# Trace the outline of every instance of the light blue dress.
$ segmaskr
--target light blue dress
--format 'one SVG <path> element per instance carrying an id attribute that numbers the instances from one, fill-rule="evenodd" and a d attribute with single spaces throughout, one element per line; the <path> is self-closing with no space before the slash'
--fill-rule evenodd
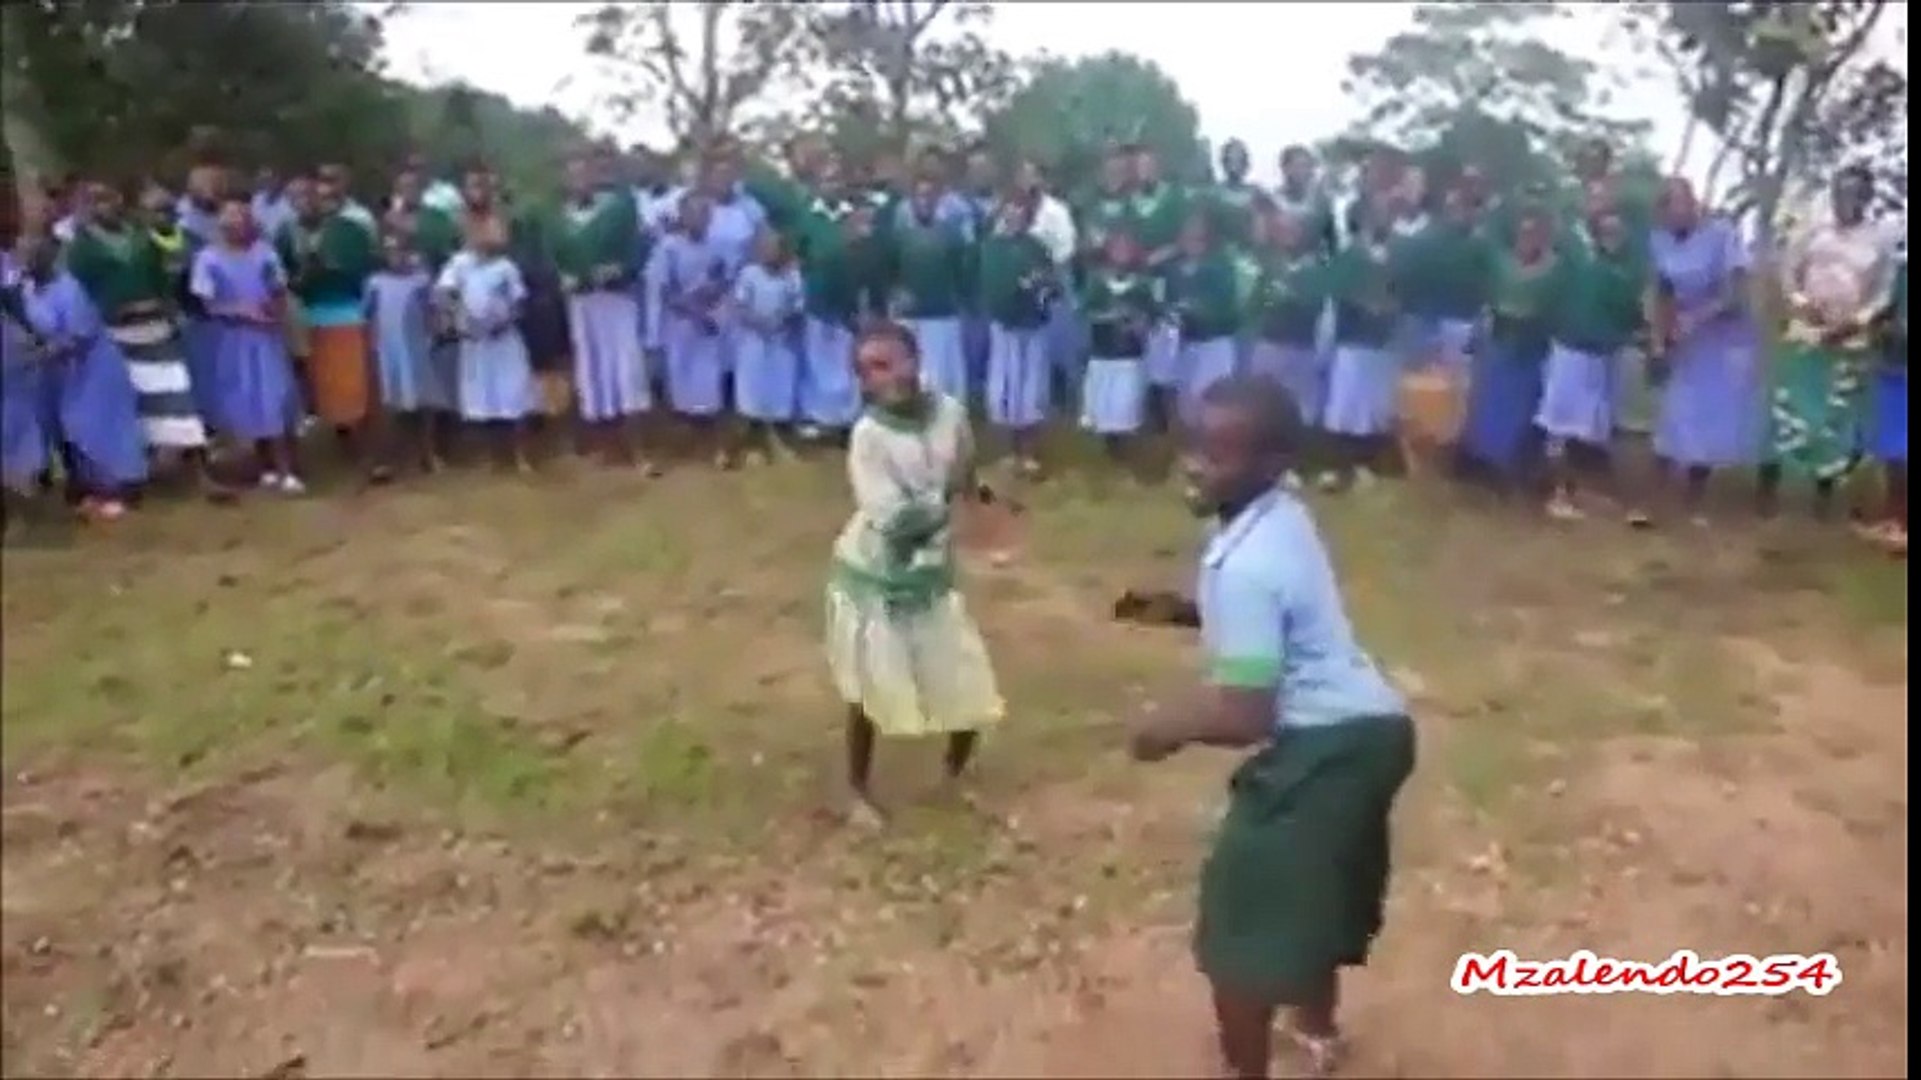
<path id="1" fill-rule="evenodd" d="M 210 368 L 215 403 L 213 425 L 224 433 L 242 439 L 282 438 L 292 432 L 298 397 L 282 323 L 277 318 L 262 322 L 210 314 L 205 324 L 211 337 L 212 357 Z M 259 241 L 237 252 L 215 243 L 196 252 L 189 276 L 189 291 L 211 309 L 240 309 L 264 316 L 270 313 L 276 297 L 285 291 L 285 271 L 272 247 Z"/>
<path id="2" fill-rule="evenodd" d="M 60 351 L 60 358 L 41 365 L 37 389 L 40 396 L 40 432 L 51 444 L 70 447 L 82 487 L 92 490 L 126 487 L 143 482 L 148 475 L 147 450 L 138 410 L 138 398 L 122 351 L 106 331 L 103 319 L 77 279 L 62 270 L 42 286 L 29 278 L 22 284 L 22 302 L 27 321 L 40 338 Z"/>
<path id="3" fill-rule="evenodd" d="M 1656 454 L 1681 467 L 1722 467 L 1754 463 L 1760 455 L 1765 426 L 1765 389 L 1756 328 L 1741 296 L 1734 309 L 1703 324 L 1672 347 L 1667 381 L 1662 391 L 1655 440 Z M 1684 319 L 1718 301 L 1733 281 L 1750 267 L 1749 251 L 1731 222 L 1709 217 L 1685 237 L 1660 228 L 1652 233 L 1650 250 L 1654 271 L 1673 296 L 1677 312 Z"/>
<path id="4" fill-rule="evenodd" d="M 462 418 L 480 422 L 520 421 L 539 409 L 539 396 L 527 348 L 514 319 L 518 308 L 527 298 L 527 289 L 518 268 L 509 258 L 462 250 L 447 262 L 436 285 L 439 291 L 451 298 L 460 328 L 457 399 Z"/>
<path id="5" fill-rule="evenodd" d="M 41 425 L 40 364 L 28 330 L 11 312 L 0 311 L 0 477 L 11 487 L 22 488 L 48 466 L 48 437 Z"/>
<path id="6" fill-rule="evenodd" d="M 1014 328 L 990 321 L 988 371 L 984 396 L 989 421 L 999 427 L 1020 431 L 1037 427 L 1045 422 L 1049 413 L 1051 364 L 1050 339 L 1047 324 L 1033 328 Z"/>
<path id="7" fill-rule="evenodd" d="M 453 411 L 455 402 L 439 367 L 433 363 L 431 324 L 432 280 L 424 270 L 398 272 L 383 269 L 370 276 L 365 289 L 367 311 L 383 407 L 396 412 L 431 410 Z"/>
<path id="8" fill-rule="evenodd" d="M 775 271 L 757 263 L 742 268 L 734 287 L 736 349 L 735 358 L 735 408 L 744 418 L 771 423 L 785 423 L 794 420 L 798 407 L 800 364 L 798 351 L 802 304 L 802 284 L 797 270 L 790 267 Z"/>
<path id="9" fill-rule="evenodd" d="M 649 345 L 665 356 L 667 393 L 673 409 L 684 416 L 711 417 L 722 412 L 727 345 L 726 304 L 731 282 L 728 258 L 710 236 L 697 239 L 678 232 L 666 235 L 652 252 L 646 272 Z"/>

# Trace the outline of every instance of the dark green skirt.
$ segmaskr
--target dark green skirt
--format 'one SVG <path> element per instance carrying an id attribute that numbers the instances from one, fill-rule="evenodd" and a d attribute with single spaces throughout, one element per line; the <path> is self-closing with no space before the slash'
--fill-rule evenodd
<path id="1" fill-rule="evenodd" d="M 1231 778 L 1229 807 L 1201 877 L 1195 947 L 1200 970 L 1217 986 L 1283 1003 L 1317 991 L 1339 967 L 1365 964 L 1372 940 L 1381 928 L 1390 867 L 1389 818 L 1395 796 L 1414 767 L 1415 729 L 1406 716 L 1363 718 L 1325 727 L 1294 729 L 1241 765 Z"/>

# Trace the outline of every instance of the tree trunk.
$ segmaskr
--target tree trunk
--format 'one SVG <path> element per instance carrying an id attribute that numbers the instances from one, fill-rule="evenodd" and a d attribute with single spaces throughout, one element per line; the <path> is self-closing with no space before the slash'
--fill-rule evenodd
<path id="1" fill-rule="evenodd" d="M 40 120 L 47 97 L 34 82 L 31 69 L 13 43 L 24 40 L 15 4 L 0 5 L 0 41 L 8 44 L 0 53 L 0 136 L 15 170 L 14 182 L 22 217 L 21 226 L 47 224 L 44 192 L 62 168 L 55 149 L 42 133 Z"/>

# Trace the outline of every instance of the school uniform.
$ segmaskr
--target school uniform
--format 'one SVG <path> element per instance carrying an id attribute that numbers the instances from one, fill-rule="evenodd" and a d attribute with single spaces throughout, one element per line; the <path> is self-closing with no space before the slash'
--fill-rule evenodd
<path id="1" fill-rule="evenodd" d="M 1752 463 L 1759 458 L 1764 426 L 1763 379 L 1757 328 L 1744 306 L 1699 323 L 1687 337 L 1670 345 L 1667 380 L 1662 388 L 1655 440 L 1655 453 L 1665 460 L 1684 467 L 1725 467 Z M 1729 284 L 1750 267 L 1749 253 L 1732 222 L 1710 217 L 1684 237 L 1664 229 L 1653 232 L 1650 250 L 1652 270 L 1681 320 L 1720 302 Z"/>
<path id="2" fill-rule="evenodd" d="M 386 408 L 399 414 L 427 410 L 453 411 L 456 403 L 443 371 L 435 363 L 432 306 L 433 279 L 423 266 L 404 270 L 382 270 L 370 276 L 366 289 L 366 316 L 371 334 L 381 401 Z"/>
<path id="3" fill-rule="evenodd" d="M 1132 225 L 1141 246 L 1150 256 L 1176 245 L 1188 211 L 1188 198 L 1176 185 L 1163 181 L 1150 188 L 1134 191 L 1131 200 Z M 1181 343 L 1178 322 L 1171 320 L 1155 329 L 1149 339 L 1146 364 L 1151 385 L 1164 390 L 1173 390 L 1182 383 Z M 1166 264 L 1150 262 L 1150 267 L 1164 271 Z"/>
<path id="4" fill-rule="evenodd" d="M 1328 261 L 1318 248 L 1299 254 L 1269 252 L 1253 297 L 1255 339 L 1250 350 L 1249 370 L 1272 378 L 1289 391 L 1304 422 L 1317 426 L 1322 420 L 1328 371 L 1327 357 L 1320 345 L 1322 314 L 1327 305 L 1330 282 Z"/>
<path id="5" fill-rule="evenodd" d="M 664 355 L 667 394 L 673 410 L 683 416 L 712 417 L 723 411 L 725 370 L 724 307 L 730 281 L 727 263 L 719 249 L 704 236 L 696 238 L 679 231 L 666 237 L 653 251 L 647 270 L 649 346 Z"/>
<path id="6" fill-rule="evenodd" d="M 138 484 L 147 478 L 146 444 L 139 421 L 138 398 L 124 359 L 85 289 L 71 273 L 60 271 L 44 283 L 27 276 L 19 286 L 25 322 L 55 354 L 40 360 L 36 390 L 39 395 L 39 430 L 51 445 L 65 448 L 78 475 L 72 478 L 84 491 L 107 492 Z"/>
<path id="7" fill-rule="evenodd" d="M 921 356 L 921 378 L 925 387 L 965 403 L 970 395 L 962 316 L 963 300 L 968 273 L 968 244 L 957 226 L 933 216 L 923 222 L 908 207 L 893 232 L 893 307 L 895 315 L 915 332 Z"/>
<path id="8" fill-rule="evenodd" d="M 49 439 L 41 424 L 41 352 L 26 324 L 17 285 L 0 285 L 0 480 L 13 489 L 26 489 L 49 465 Z"/>
<path id="9" fill-rule="evenodd" d="M 736 410 L 746 419 L 766 423 L 788 423 L 797 416 L 800 372 L 799 344 L 803 326 L 803 288 L 799 271 L 790 265 L 773 268 L 755 262 L 743 268 L 734 282 L 733 300 L 736 343 L 734 384 Z"/>
<path id="10" fill-rule="evenodd" d="M 1330 363 L 1322 425 L 1332 433 L 1356 437 L 1385 435 L 1394 430 L 1400 367 L 1394 348 L 1401 324 L 1388 246 L 1361 240 L 1343 249 L 1330 264 L 1330 293 L 1335 304 L 1334 351 Z"/>
<path id="11" fill-rule="evenodd" d="M 980 258 L 980 283 L 983 308 L 989 320 L 989 359 L 984 397 L 989 421 L 1002 428 L 1025 430 L 1040 426 L 1048 418 L 1051 359 L 1048 349 L 1047 326 L 1058 279 L 1050 253 L 1032 233 L 1013 235 L 998 232 L 984 242 Z"/>
<path id="12" fill-rule="evenodd" d="M 1617 405 L 1617 365 L 1644 323 L 1645 268 L 1631 251 L 1611 255 L 1591 248 L 1585 255 L 1570 258 L 1557 284 L 1561 294 L 1548 300 L 1555 310 L 1551 345 L 1545 363 L 1540 400 L 1534 423 L 1548 439 L 1603 447 L 1612 442 Z"/>
<path id="13" fill-rule="evenodd" d="M 590 423 L 613 421 L 651 409 L 652 397 L 640 335 L 642 309 L 631 288 L 635 272 L 633 260 L 640 247 L 639 211 L 625 188 L 610 188 L 566 205 L 556 246 L 558 268 L 568 292 L 566 302 L 573 363 L 573 380 L 579 417 Z"/>
<path id="14" fill-rule="evenodd" d="M 1241 322 L 1238 300 L 1241 291 L 1240 274 L 1233 253 L 1219 248 L 1197 258 L 1178 257 L 1167 269 L 1166 297 L 1180 333 L 1180 380 L 1178 386 L 1180 415 L 1190 424 L 1197 418 L 1202 393 L 1213 383 L 1236 372 L 1239 351 L 1238 338 Z"/>
<path id="15" fill-rule="evenodd" d="M 1142 270 L 1123 272 L 1102 266 L 1091 271 L 1081 306 L 1087 320 L 1091 350 L 1083 380 L 1081 398 L 1081 426 L 1104 437 L 1136 434 L 1143 426 L 1148 386 L 1144 359 L 1150 330 L 1163 318 L 1164 284 L 1157 276 Z"/>
<path id="16" fill-rule="evenodd" d="M 1196 594 L 1203 649 L 1212 682 L 1226 688 L 1273 693 L 1273 739 L 1234 770 L 1226 814 L 1201 871 L 1195 945 L 1198 967 L 1215 984 L 1251 995 L 1315 986 L 1335 968 L 1363 964 L 1381 927 L 1390 871 L 1390 819 L 1393 802 L 1415 764 L 1415 731 L 1402 698 L 1355 640 L 1327 554 L 1306 506 L 1278 490 L 1262 497 L 1213 530 L 1202 557 Z"/>
<path id="17" fill-rule="evenodd" d="M 290 290 L 299 303 L 309 346 L 301 360 L 306 364 L 313 414 L 326 423 L 344 427 L 363 422 L 371 408 L 369 350 L 363 310 L 367 278 L 378 265 L 373 231 L 342 211 L 312 222 L 293 221 L 278 234 L 276 250 L 282 265 L 287 268 Z"/>
<path id="18" fill-rule="evenodd" d="M 244 440 L 283 438 L 293 431 L 298 398 L 284 327 L 277 321 L 271 325 L 221 312 L 237 309 L 261 316 L 271 315 L 285 293 L 287 277 L 281 261 L 269 244 L 259 241 L 235 251 L 220 243 L 206 246 L 196 253 L 188 281 L 191 292 L 208 310 L 207 324 L 211 329 L 212 361 L 210 367 L 216 393 L 215 424 L 222 433 Z"/>
<path id="19" fill-rule="evenodd" d="M 466 249 L 450 259 L 437 280 L 435 288 L 451 302 L 459 331 L 459 365 L 456 398 L 463 419 L 480 422 L 521 421 L 539 409 L 539 396 L 527 347 L 515 322 L 515 309 L 527 299 L 527 289 L 517 265 L 504 255 L 486 255 Z"/>
<path id="20" fill-rule="evenodd" d="M 160 232 L 130 228 L 108 230 L 97 223 L 81 230 L 65 251 L 66 265 L 107 322 L 106 332 L 119 347 L 136 390 L 143 434 L 151 448 L 181 452 L 205 447 L 208 433 L 200 411 L 202 399 L 210 409 L 212 386 L 204 388 L 204 398 L 197 401 L 175 313 L 183 292 L 190 240 L 182 229 Z"/>
<path id="21" fill-rule="evenodd" d="M 1433 361 L 1448 365 L 1450 377 L 1465 378 L 1467 361 L 1487 302 L 1488 286 L 1497 252 L 1470 224 L 1430 220 L 1419 233 L 1405 238 L 1396 248 L 1395 278 L 1407 317 L 1405 345 L 1409 367 L 1419 367 Z"/>
<path id="22" fill-rule="evenodd" d="M 810 425 L 837 430 L 849 428 L 861 413 L 861 395 L 853 369 L 854 327 L 862 314 L 885 310 L 883 258 L 875 238 L 854 239 L 846 234 L 841 220 L 848 207 L 816 200 L 806 209 L 798 230 L 805 316 L 799 401 L 801 421 Z"/>
<path id="23" fill-rule="evenodd" d="M 569 295 L 553 250 L 561 227 L 545 213 L 522 213 L 516 216 L 511 229 L 511 257 L 520 271 L 528 294 L 519 311 L 518 326 L 529 355 L 544 415 L 558 418 L 575 410 L 575 346 L 570 324 Z M 637 313 L 631 334 L 634 350 L 641 350 L 641 330 Z M 642 301 L 634 300 L 636 310 Z M 647 392 L 651 401 L 651 383 Z"/>
<path id="24" fill-rule="evenodd" d="M 1510 254 L 1498 260 L 1493 284 L 1487 346 L 1476 358 L 1460 448 L 1468 457 L 1502 475 L 1512 476 L 1523 468 L 1541 404 L 1543 373 L 1551 346 L 1557 299 L 1565 290 L 1568 260 L 1551 252 L 1534 265 L 1523 264 Z"/>

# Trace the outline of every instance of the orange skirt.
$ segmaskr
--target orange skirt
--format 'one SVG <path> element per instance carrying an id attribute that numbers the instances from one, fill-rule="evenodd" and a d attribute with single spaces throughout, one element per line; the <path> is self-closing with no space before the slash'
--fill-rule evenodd
<path id="1" fill-rule="evenodd" d="M 1466 406 L 1466 387 L 1459 375 L 1444 366 L 1437 365 L 1428 369 L 1407 374 L 1400 380 L 1398 398 L 1398 417 L 1402 443 L 1411 457 L 1430 458 L 1454 443 L 1463 426 Z"/>
<path id="2" fill-rule="evenodd" d="M 365 419 L 370 409 L 370 387 L 367 334 L 364 325 L 309 327 L 309 351 L 306 358 L 313 412 L 323 422 L 338 426 L 354 425 Z"/>

